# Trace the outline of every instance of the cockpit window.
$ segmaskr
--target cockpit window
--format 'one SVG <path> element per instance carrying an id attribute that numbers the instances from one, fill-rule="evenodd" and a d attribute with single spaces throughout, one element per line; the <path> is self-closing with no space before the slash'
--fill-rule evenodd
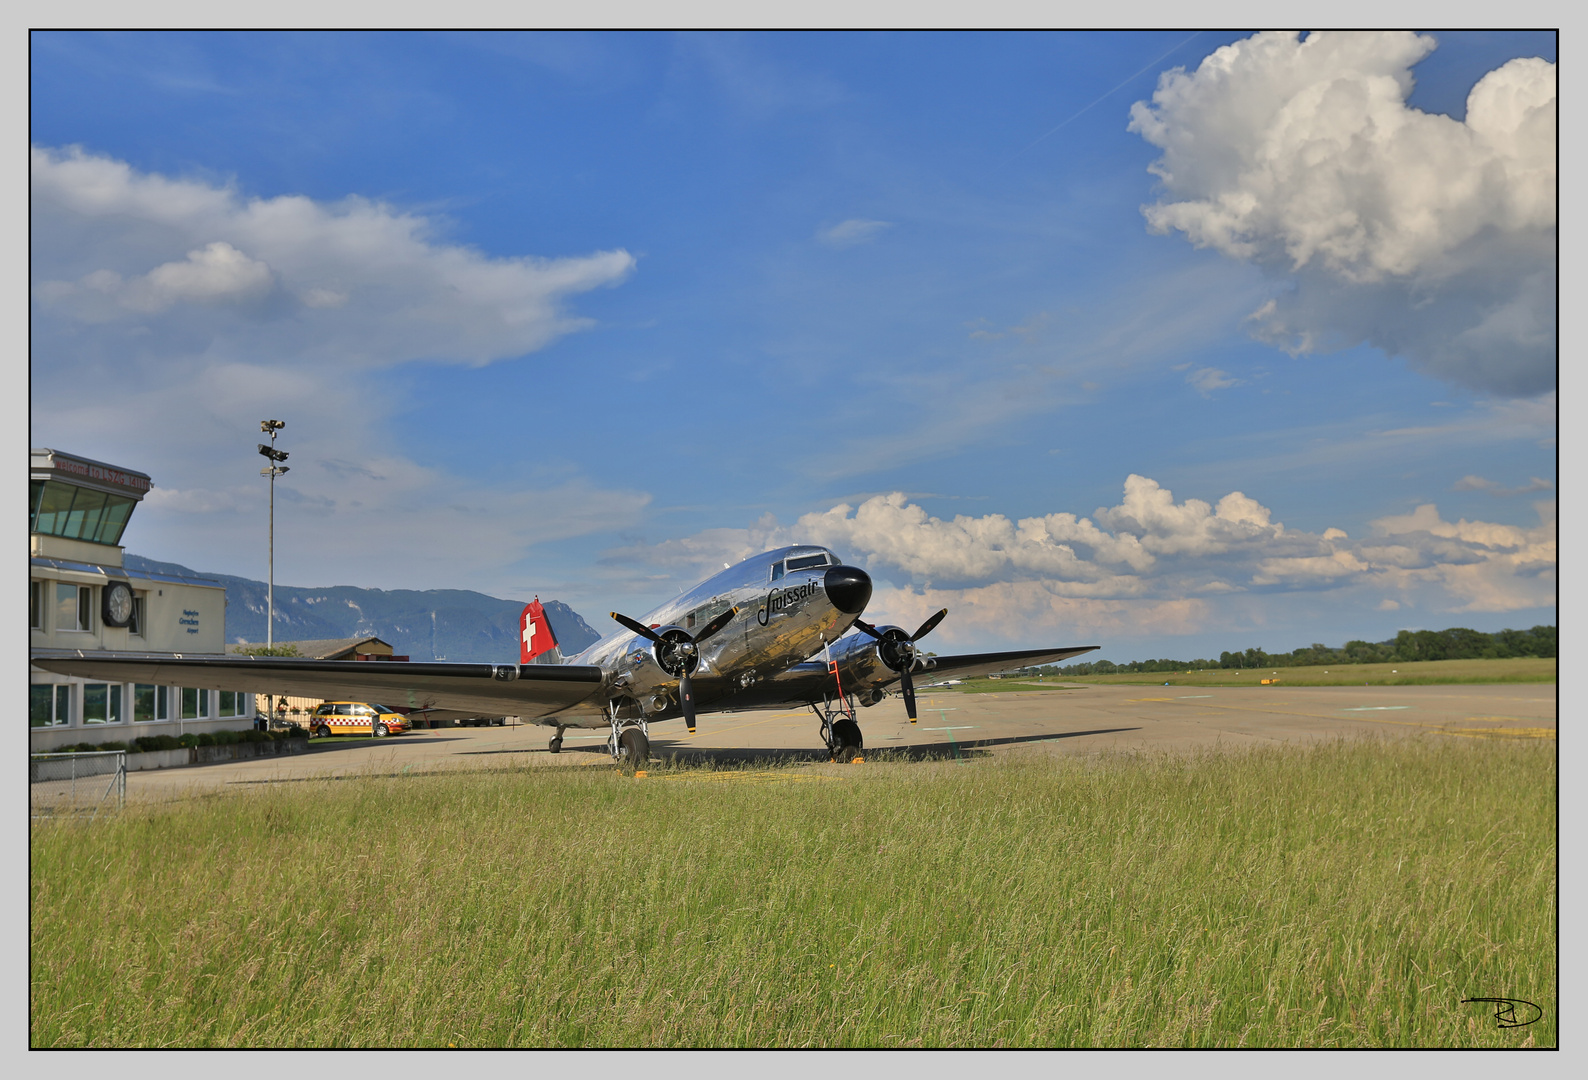
<path id="1" fill-rule="evenodd" d="M 786 567 L 789 572 L 816 566 L 823 566 L 828 564 L 828 558 L 826 554 L 817 554 L 786 559 Z"/>
<path id="2" fill-rule="evenodd" d="M 784 574 L 784 565 L 781 561 L 772 565 L 771 569 L 770 580 L 775 581 L 781 578 Z"/>

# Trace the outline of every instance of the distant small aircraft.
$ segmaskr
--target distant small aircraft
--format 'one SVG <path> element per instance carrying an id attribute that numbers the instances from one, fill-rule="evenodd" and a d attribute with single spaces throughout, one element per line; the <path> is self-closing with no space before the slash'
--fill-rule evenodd
<path id="1" fill-rule="evenodd" d="M 897 681 L 911 723 L 918 717 L 912 675 L 927 670 L 969 677 L 1017 666 L 1057 662 L 1099 648 L 1086 646 L 932 657 L 920 657 L 916 646 L 948 613 L 940 609 L 911 634 L 897 626 L 874 626 L 859 618 L 873 594 L 871 577 L 822 546 L 791 546 L 763 553 L 726 569 L 639 619 L 610 613 L 623 629 L 560 663 L 534 662 L 556 644 L 537 600 L 522 615 L 521 664 L 433 663 L 375 663 L 229 655 L 223 658 L 94 653 L 75 650 L 34 650 L 35 666 L 64 674 L 122 682 L 167 683 L 186 687 L 378 701 L 481 715 L 513 715 L 556 729 L 548 748 L 559 753 L 567 727 L 609 728 L 608 748 L 615 759 L 638 764 L 648 758 L 650 724 L 682 717 L 693 734 L 700 713 L 809 706 L 821 721 L 821 734 L 832 760 L 852 761 L 864 747 L 856 710 L 879 703 Z"/>

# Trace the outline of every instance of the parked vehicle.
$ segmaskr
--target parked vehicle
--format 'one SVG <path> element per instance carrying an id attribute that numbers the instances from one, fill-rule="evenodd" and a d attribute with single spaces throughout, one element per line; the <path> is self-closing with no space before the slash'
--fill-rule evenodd
<path id="1" fill-rule="evenodd" d="M 410 723 L 406 716 L 378 704 L 351 702 L 325 702 L 316 709 L 310 718 L 310 732 L 317 737 L 356 734 L 380 737 L 410 731 Z"/>

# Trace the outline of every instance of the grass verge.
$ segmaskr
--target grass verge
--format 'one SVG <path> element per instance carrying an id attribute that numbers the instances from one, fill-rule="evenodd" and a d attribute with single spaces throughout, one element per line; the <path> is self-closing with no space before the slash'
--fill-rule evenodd
<path id="1" fill-rule="evenodd" d="M 1008 757 L 958 764 L 683 769 L 662 765 L 640 780 L 604 768 L 428 775 L 285 784 L 249 794 L 130 809 L 106 821 L 35 823 L 31 841 L 30 1032 L 32 1046 L 913 1046 L 1242 1045 L 1507 1046 L 1556 1043 L 1554 747 L 1427 739 L 1187 756 Z M 1544 1006 L 1543 1021 L 1506 1031 L 1471 997 L 1520 997 Z"/>
<path id="2" fill-rule="evenodd" d="M 1249 670 L 1217 669 L 1077 676 L 1050 676 L 1042 683 L 1020 679 L 1024 685 L 1038 687 L 1054 683 L 1201 686 L 1261 686 L 1261 679 L 1278 679 L 1282 686 L 1414 685 L 1557 682 L 1557 659 L 1528 657 L 1510 659 L 1425 661 L 1420 662 L 1253 669 Z M 967 692 L 1006 692 L 1016 689 L 1011 678 L 966 680 L 960 687 L 947 688 Z"/>

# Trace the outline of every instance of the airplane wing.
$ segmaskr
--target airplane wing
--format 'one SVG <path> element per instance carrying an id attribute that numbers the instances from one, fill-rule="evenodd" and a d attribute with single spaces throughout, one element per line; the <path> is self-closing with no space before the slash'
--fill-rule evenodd
<path id="1" fill-rule="evenodd" d="M 533 721 L 589 703 L 599 710 L 602 672 L 598 666 L 334 661 L 233 655 L 222 657 L 118 653 L 113 656 L 77 650 L 33 650 L 30 661 L 36 667 L 63 674 L 117 682 L 152 683 L 244 692 L 367 701 L 406 708 L 434 706 L 470 715 L 515 715 Z"/>
<path id="2" fill-rule="evenodd" d="M 781 708 L 822 701 L 824 693 L 832 693 L 833 677 L 824 662 L 808 661 L 789 668 L 775 676 L 758 682 L 749 688 L 715 702 L 715 708 L 728 710 Z M 939 678 L 947 674 L 965 678 L 1020 667 L 1055 663 L 1100 648 L 1096 645 L 1053 649 L 1024 650 L 934 657 L 935 666 L 927 671 L 917 670 L 913 676 L 918 680 Z M 889 672 L 889 679 L 867 683 L 862 687 L 845 685 L 846 692 L 896 685 L 900 679 L 897 673 Z"/>
<path id="3" fill-rule="evenodd" d="M 932 657 L 935 663 L 931 669 L 917 673 L 917 677 L 930 679 L 950 674 L 962 678 L 970 678 L 1020 667 L 1036 666 L 1054 663 L 1088 652 L 1097 650 L 1100 646 L 1085 646 L 1060 649 L 1044 649 Z"/>

